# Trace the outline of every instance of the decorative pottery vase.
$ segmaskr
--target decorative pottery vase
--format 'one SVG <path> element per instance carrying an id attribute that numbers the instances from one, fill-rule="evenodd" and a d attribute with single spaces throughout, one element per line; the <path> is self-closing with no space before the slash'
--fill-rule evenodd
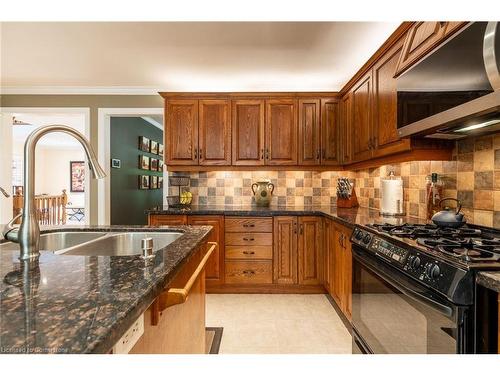
<path id="1" fill-rule="evenodd" d="M 274 185 L 268 180 L 262 180 L 257 182 L 250 185 L 255 198 L 256 206 L 269 206 L 271 201 L 273 190 L 274 192 Z"/>

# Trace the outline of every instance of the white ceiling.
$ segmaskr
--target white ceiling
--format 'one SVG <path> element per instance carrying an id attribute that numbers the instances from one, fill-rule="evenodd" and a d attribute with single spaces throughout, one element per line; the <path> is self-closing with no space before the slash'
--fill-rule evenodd
<path id="1" fill-rule="evenodd" d="M 31 124 L 32 125 L 13 126 L 13 140 L 14 144 L 24 143 L 28 135 L 35 129 L 41 126 L 57 124 L 60 125 L 67 125 L 85 134 L 85 119 L 83 115 L 79 114 L 38 114 L 16 113 L 14 117 L 18 120 Z M 37 145 L 41 147 L 56 147 L 59 149 L 81 149 L 81 146 L 77 140 L 70 136 L 62 133 L 51 133 L 41 137 Z"/>
<path id="2" fill-rule="evenodd" d="M 390 22 L 215 22 L 210 23 L 164 22 L 147 23 L 143 22 L 93 22 L 57 23 L 15 22 L 2 24 L 1 43 L 1 65 L 2 87 L 6 93 L 36 92 L 36 88 L 47 91 L 62 92 L 71 88 L 75 92 L 88 88 L 140 90 L 154 92 L 158 90 L 171 91 L 338 91 L 380 46 L 400 23 Z"/>

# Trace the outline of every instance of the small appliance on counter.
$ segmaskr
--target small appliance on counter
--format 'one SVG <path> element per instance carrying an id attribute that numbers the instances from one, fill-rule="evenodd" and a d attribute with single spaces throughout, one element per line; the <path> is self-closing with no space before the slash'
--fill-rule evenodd
<path id="1" fill-rule="evenodd" d="M 257 206 L 262 206 L 266 207 L 269 206 L 272 198 L 272 194 L 274 190 L 274 184 L 272 184 L 270 180 L 265 179 L 252 184 L 251 187 L 255 200 Z"/>
<path id="2" fill-rule="evenodd" d="M 348 178 L 339 177 L 337 181 L 337 207 L 344 208 L 353 208 L 359 206 L 358 202 L 354 188 L 354 183 L 350 182 Z"/>
<path id="3" fill-rule="evenodd" d="M 404 215 L 403 202 L 403 180 L 395 175 L 394 171 L 391 171 L 388 176 L 388 177 L 381 180 L 381 215 L 386 216 L 397 216 Z"/>

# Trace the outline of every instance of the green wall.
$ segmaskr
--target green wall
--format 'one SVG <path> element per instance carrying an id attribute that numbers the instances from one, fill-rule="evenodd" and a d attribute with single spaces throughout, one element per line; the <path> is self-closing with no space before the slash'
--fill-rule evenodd
<path id="1" fill-rule="evenodd" d="M 162 144 L 163 131 L 138 117 L 111 117 L 111 142 L 110 153 L 111 159 L 121 159 L 121 168 L 111 168 L 110 173 L 111 182 L 110 189 L 110 215 L 112 225 L 120 225 L 147 224 L 147 218 L 144 212 L 145 209 L 162 204 L 162 189 L 138 190 L 138 175 L 150 175 L 162 176 L 160 172 L 147 171 L 138 168 L 138 155 L 144 155 L 158 159 L 160 156 L 138 150 L 138 136 L 143 136 Z"/>

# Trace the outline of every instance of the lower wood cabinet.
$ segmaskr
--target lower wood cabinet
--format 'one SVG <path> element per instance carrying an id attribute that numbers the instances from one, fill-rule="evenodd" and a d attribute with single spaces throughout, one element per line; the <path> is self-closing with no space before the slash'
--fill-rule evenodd
<path id="1" fill-rule="evenodd" d="M 226 284 L 272 284 L 272 261 L 264 260 L 226 260 Z"/>
<path id="2" fill-rule="evenodd" d="M 280 216 L 274 218 L 274 234 L 275 238 L 274 243 L 274 282 L 280 284 L 319 285 L 321 276 L 320 263 L 320 258 L 322 242 L 321 237 L 321 225 L 322 221 L 321 217 L 311 216 L 296 217 L 292 216 Z"/>
<path id="3" fill-rule="evenodd" d="M 196 279 L 188 294 L 188 298 L 183 303 L 170 306 L 162 310 L 161 295 L 149 306 L 144 315 L 144 333 L 131 350 L 131 354 L 205 354 L 205 285 L 204 272 L 202 271 Z M 202 245 L 174 279 L 163 293 L 167 293 L 169 288 L 184 288 L 188 279 L 193 275 L 206 253 L 206 246 Z"/>
<path id="4" fill-rule="evenodd" d="M 185 215 L 149 215 L 148 218 L 148 225 L 152 226 L 173 225 L 171 226 L 178 225 L 187 225 L 187 216 Z"/>
<path id="5" fill-rule="evenodd" d="M 224 283 L 224 216 L 210 215 L 199 216 L 196 215 L 192 216 L 188 216 L 187 221 L 188 225 L 209 225 L 215 227 L 209 236 L 208 241 L 216 242 L 218 245 L 206 265 L 205 272 L 207 283 L 210 286 L 214 284 L 220 284 Z"/>

